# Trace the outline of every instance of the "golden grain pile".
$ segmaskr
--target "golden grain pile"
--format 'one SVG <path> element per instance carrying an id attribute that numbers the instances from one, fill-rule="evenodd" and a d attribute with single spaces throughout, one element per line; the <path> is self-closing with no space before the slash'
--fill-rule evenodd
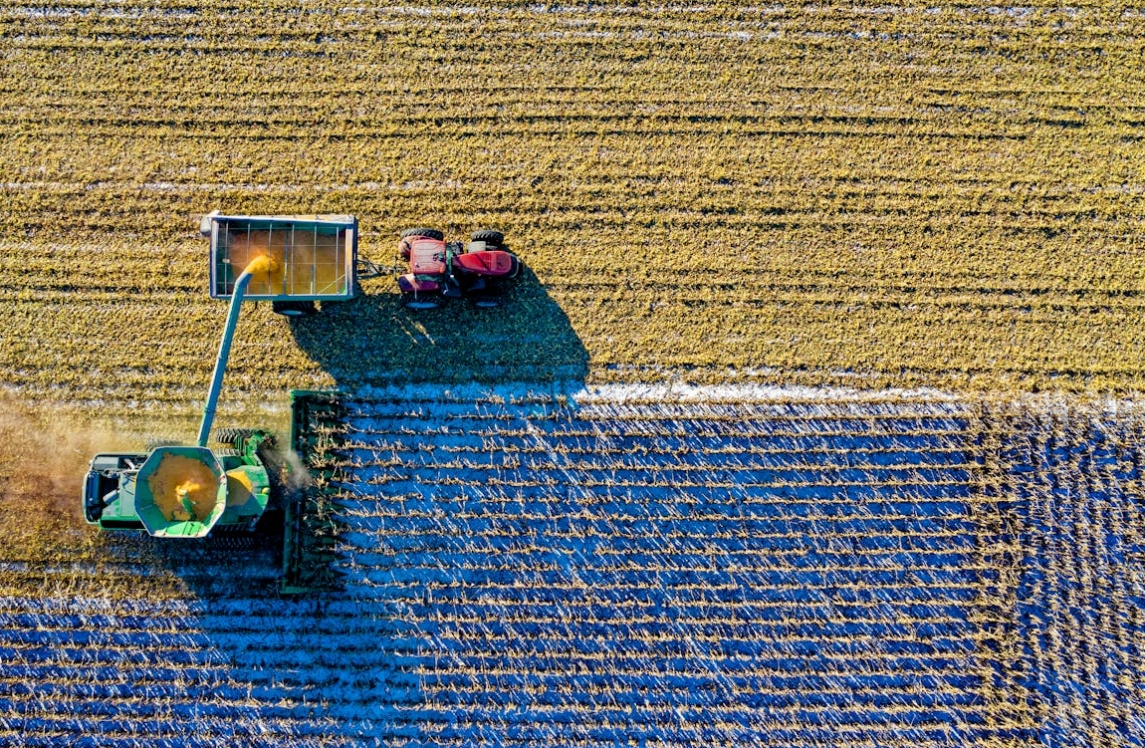
<path id="1" fill-rule="evenodd" d="M 992 7 L 959 5 L 556 7 L 508 3 L 469 11 L 447 4 L 381 7 L 269 0 L 240 5 L 71 4 L 46 14 L 33 2 L 5 3 L 0 128 L 0 300 L 6 311 L 0 369 L 7 384 L 71 404 L 150 402 L 191 409 L 204 388 L 225 309 L 207 297 L 206 244 L 192 235 L 196 217 L 214 208 L 255 213 L 341 212 L 361 217 L 363 254 L 387 264 L 399 229 L 433 225 L 456 237 L 481 227 L 501 227 L 532 271 L 505 308 L 480 316 L 465 307 L 414 318 L 399 309 L 389 280 L 364 284 L 368 296 L 329 321 L 293 329 L 263 309 L 244 312 L 242 359 L 229 372 L 227 397 L 259 401 L 290 387 L 409 379 L 452 380 L 586 376 L 595 381 L 679 377 L 697 380 L 1123 390 L 1140 388 L 1145 349 L 1140 310 L 1145 271 L 1140 255 L 1145 130 L 1140 19 L 1118 5 Z M 151 354 L 175 343 L 186 353 L 177 367 Z"/>
<path id="2" fill-rule="evenodd" d="M 176 454 L 165 454 L 157 467 L 148 478 L 148 487 L 151 492 L 154 503 L 168 521 L 203 520 L 210 515 L 217 502 L 220 481 L 209 465 L 199 460 Z"/>
<path id="3" fill-rule="evenodd" d="M 321 234 L 315 231 L 283 231 L 253 230 L 229 233 L 221 254 L 225 255 L 236 275 L 244 269 L 252 269 L 252 278 L 246 292 L 251 295 L 312 294 L 335 294 L 345 291 L 344 254 L 345 235 Z M 252 266 L 252 262 L 260 258 L 269 258 L 266 265 Z"/>

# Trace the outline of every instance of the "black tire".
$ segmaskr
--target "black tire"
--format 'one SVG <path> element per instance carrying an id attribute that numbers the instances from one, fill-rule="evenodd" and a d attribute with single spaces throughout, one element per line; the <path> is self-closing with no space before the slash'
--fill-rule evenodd
<path id="1" fill-rule="evenodd" d="M 314 301 L 272 301 L 272 307 L 273 311 L 278 314 L 289 317 L 301 317 L 315 315 L 318 311 Z"/>
<path id="2" fill-rule="evenodd" d="M 233 530 L 229 532 L 213 532 L 204 539 L 206 547 L 213 551 L 241 552 L 254 550 L 258 547 L 260 540 L 254 533 Z"/>
<path id="3" fill-rule="evenodd" d="M 416 295 L 411 293 L 402 295 L 402 304 L 405 308 L 416 311 L 430 310 L 442 307 L 443 301 L 440 297 L 423 294 Z"/>
<path id="4" fill-rule="evenodd" d="M 214 436 L 215 441 L 219 443 L 233 445 L 238 441 L 252 437 L 257 431 L 253 429 L 237 428 L 220 428 L 215 431 Z"/>
<path id="5" fill-rule="evenodd" d="M 512 268 L 505 278 L 510 279 L 516 278 L 519 275 L 521 267 L 521 262 L 515 255 L 511 255 L 512 259 Z"/>
<path id="6" fill-rule="evenodd" d="M 414 236 L 421 236 L 440 241 L 444 239 L 444 233 L 436 229 L 419 227 L 403 230 L 400 235 L 400 238 L 406 238 Z"/>
<path id="7" fill-rule="evenodd" d="M 471 236 L 471 241 L 484 241 L 488 246 L 499 247 L 504 243 L 504 235 L 501 231 L 490 229 L 474 231 Z"/>

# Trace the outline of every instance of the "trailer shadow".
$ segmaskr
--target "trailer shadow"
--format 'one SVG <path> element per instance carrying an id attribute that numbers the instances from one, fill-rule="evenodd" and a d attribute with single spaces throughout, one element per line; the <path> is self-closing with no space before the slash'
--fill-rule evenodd
<path id="1" fill-rule="evenodd" d="M 319 315 L 290 318 L 290 328 L 298 346 L 337 382 L 339 388 L 353 391 L 364 387 L 424 383 L 455 384 L 517 381 L 539 383 L 584 381 L 589 355 L 563 310 L 548 294 L 536 275 L 526 267 L 503 291 L 501 306 L 491 309 L 478 308 L 465 299 L 451 299 L 440 309 L 414 311 L 403 308 L 396 293 L 385 290 L 386 279 L 371 280 L 369 290 L 350 301 L 325 305 Z"/>

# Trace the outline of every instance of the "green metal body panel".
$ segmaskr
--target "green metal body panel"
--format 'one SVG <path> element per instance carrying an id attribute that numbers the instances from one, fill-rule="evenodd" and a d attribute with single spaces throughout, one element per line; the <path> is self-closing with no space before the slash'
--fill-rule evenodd
<path id="1" fill-rule="evenodd" d="M 270 498 L 270 489 L 268 471 L 260 465 L 244 464 L 235 467 L 225 472 L 228 479 L 228 495 L 226 509 L 218 523 L 222 526 L 240 525 L 247 524 L 252 525 L 266 511 Z"/>

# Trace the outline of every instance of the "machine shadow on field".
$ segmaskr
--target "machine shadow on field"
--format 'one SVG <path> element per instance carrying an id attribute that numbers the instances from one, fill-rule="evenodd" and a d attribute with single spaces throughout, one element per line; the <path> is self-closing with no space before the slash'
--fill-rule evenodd
<path id="1" fill-rule="evenodd" d="M 442 308 L 416 311 L 403 307 L 389 277 L 369 279 L 356 297 L 344 302 L 326 303 L 318 314 L 287 318 L 293 337 L 302 350 L 334 379 L 338 390 L 354 393 L 364 388 L 407 385 L 443 388 L 462 384 L 491 385 L 514 382 L 565 387 L 584 381 L 589 356 L 562 309 L 547 293 L 534 272 L 523 266 L 519 275 L 503 288 L 498 308 L 478 308 L 466 299 L 450 299 Z M 153 542 L 146 546 L 153 561 L 173 573 L 182 587 L 200 599 L 228 599 L 239 585 L 244 596 L 270 600 L 279 597 L 279 573 L 283 563 L 282 537 L 284 532 L 282 512 L 267 512 L 253 535 L 215 533 L 197 544 Z"/>
<path id="2" fill-rule="evenodd" d="M 361 294 L 349 301 L 325 304 L 318 315 L 290 318 L 290 328 L 298 346 L 345 390 L 396 384 L 437 383 L 442 384 L 520 382 L 540 383 L 584 381 L 589 355 L 567 317 L 531 270 L 523 266 L 518 277 L 507 283 L 500 297 L 502 305 L 491 309 L 475 307 L 468 299 L 449 299 L 442 308 L 416 311 L 402 307 L 392 281 L 384 277 L 365 281 Z"/>
<path id="3" fill-rule="evenodd" d="M 368 541 L 346 562 L 345 547 L 364 541 L 347 536 L 335 498 L 321 493 L 332 483 L 322 457 L 339 449 L 320 428 L 313 454 L 299 449 L 313 482 L 300 488 L 310 500 L 287 528 L 285 516 L 264 515 L 255 534 L 219 533 L 197 541 L 150 538 L 139 531 L 99 536 L 99 563 L 120 572 L 113 591 L 103 573 L 100 591 L 113 601 L 99 609 L 120 627 L 128 655 L 177 673 L 191 684 L 172 711 L 189 716 L 176 729 L 246 745 L 277 745 L 306 736 L 310 744 L 344 743 L 343 730 L 367 731 L 366 737 L 382 739 L 395 727 L 434 718 L 425 711 L 424 677 L 410 671 L 407 641 L 418 645 L 420 632 L 390 612 L 407 603 L 369 602 L 390 588 L 349 574 L 357 557 L 389 551 Z M 359 295 L 342 303 L 327 303 L 318 315 L 289 318 L 290 331 L 303 352 L 332 379 L 338 389 L 351 393 L 398 384 L 433 391 L 460 384 L 489 385 L 518 382 L 564 388 L 585 380 L 589 355 L 566 315 L 532 271 L 523 267 L 520 275 L 504 288 L 501 305 L 487 310 L 457 298 L 438 309 L 415 311 L 403 307 L 389 277 L 366 280 Z M 306 573 L 333 583 L 320 587 L 302 579 L 297 596 L 282 592 L 288 532 L 296 549 L 302 538 L 329 541 L 303 560 Z M 307 423 L 336 424 L 341 417 L 339 397 L 331 396 L 328 416 L 307 411 Z M 134 702 L 116 701 L 104 708 L 114 716 L 138 707 Z M 178 632 L 178 647 L 156 639 L 153 630 Z M 321 402 L 324 395 L 312 393 L 294 402 Z M 297 449 L 300 438 L 296 427 L 290 446 Z"/>

